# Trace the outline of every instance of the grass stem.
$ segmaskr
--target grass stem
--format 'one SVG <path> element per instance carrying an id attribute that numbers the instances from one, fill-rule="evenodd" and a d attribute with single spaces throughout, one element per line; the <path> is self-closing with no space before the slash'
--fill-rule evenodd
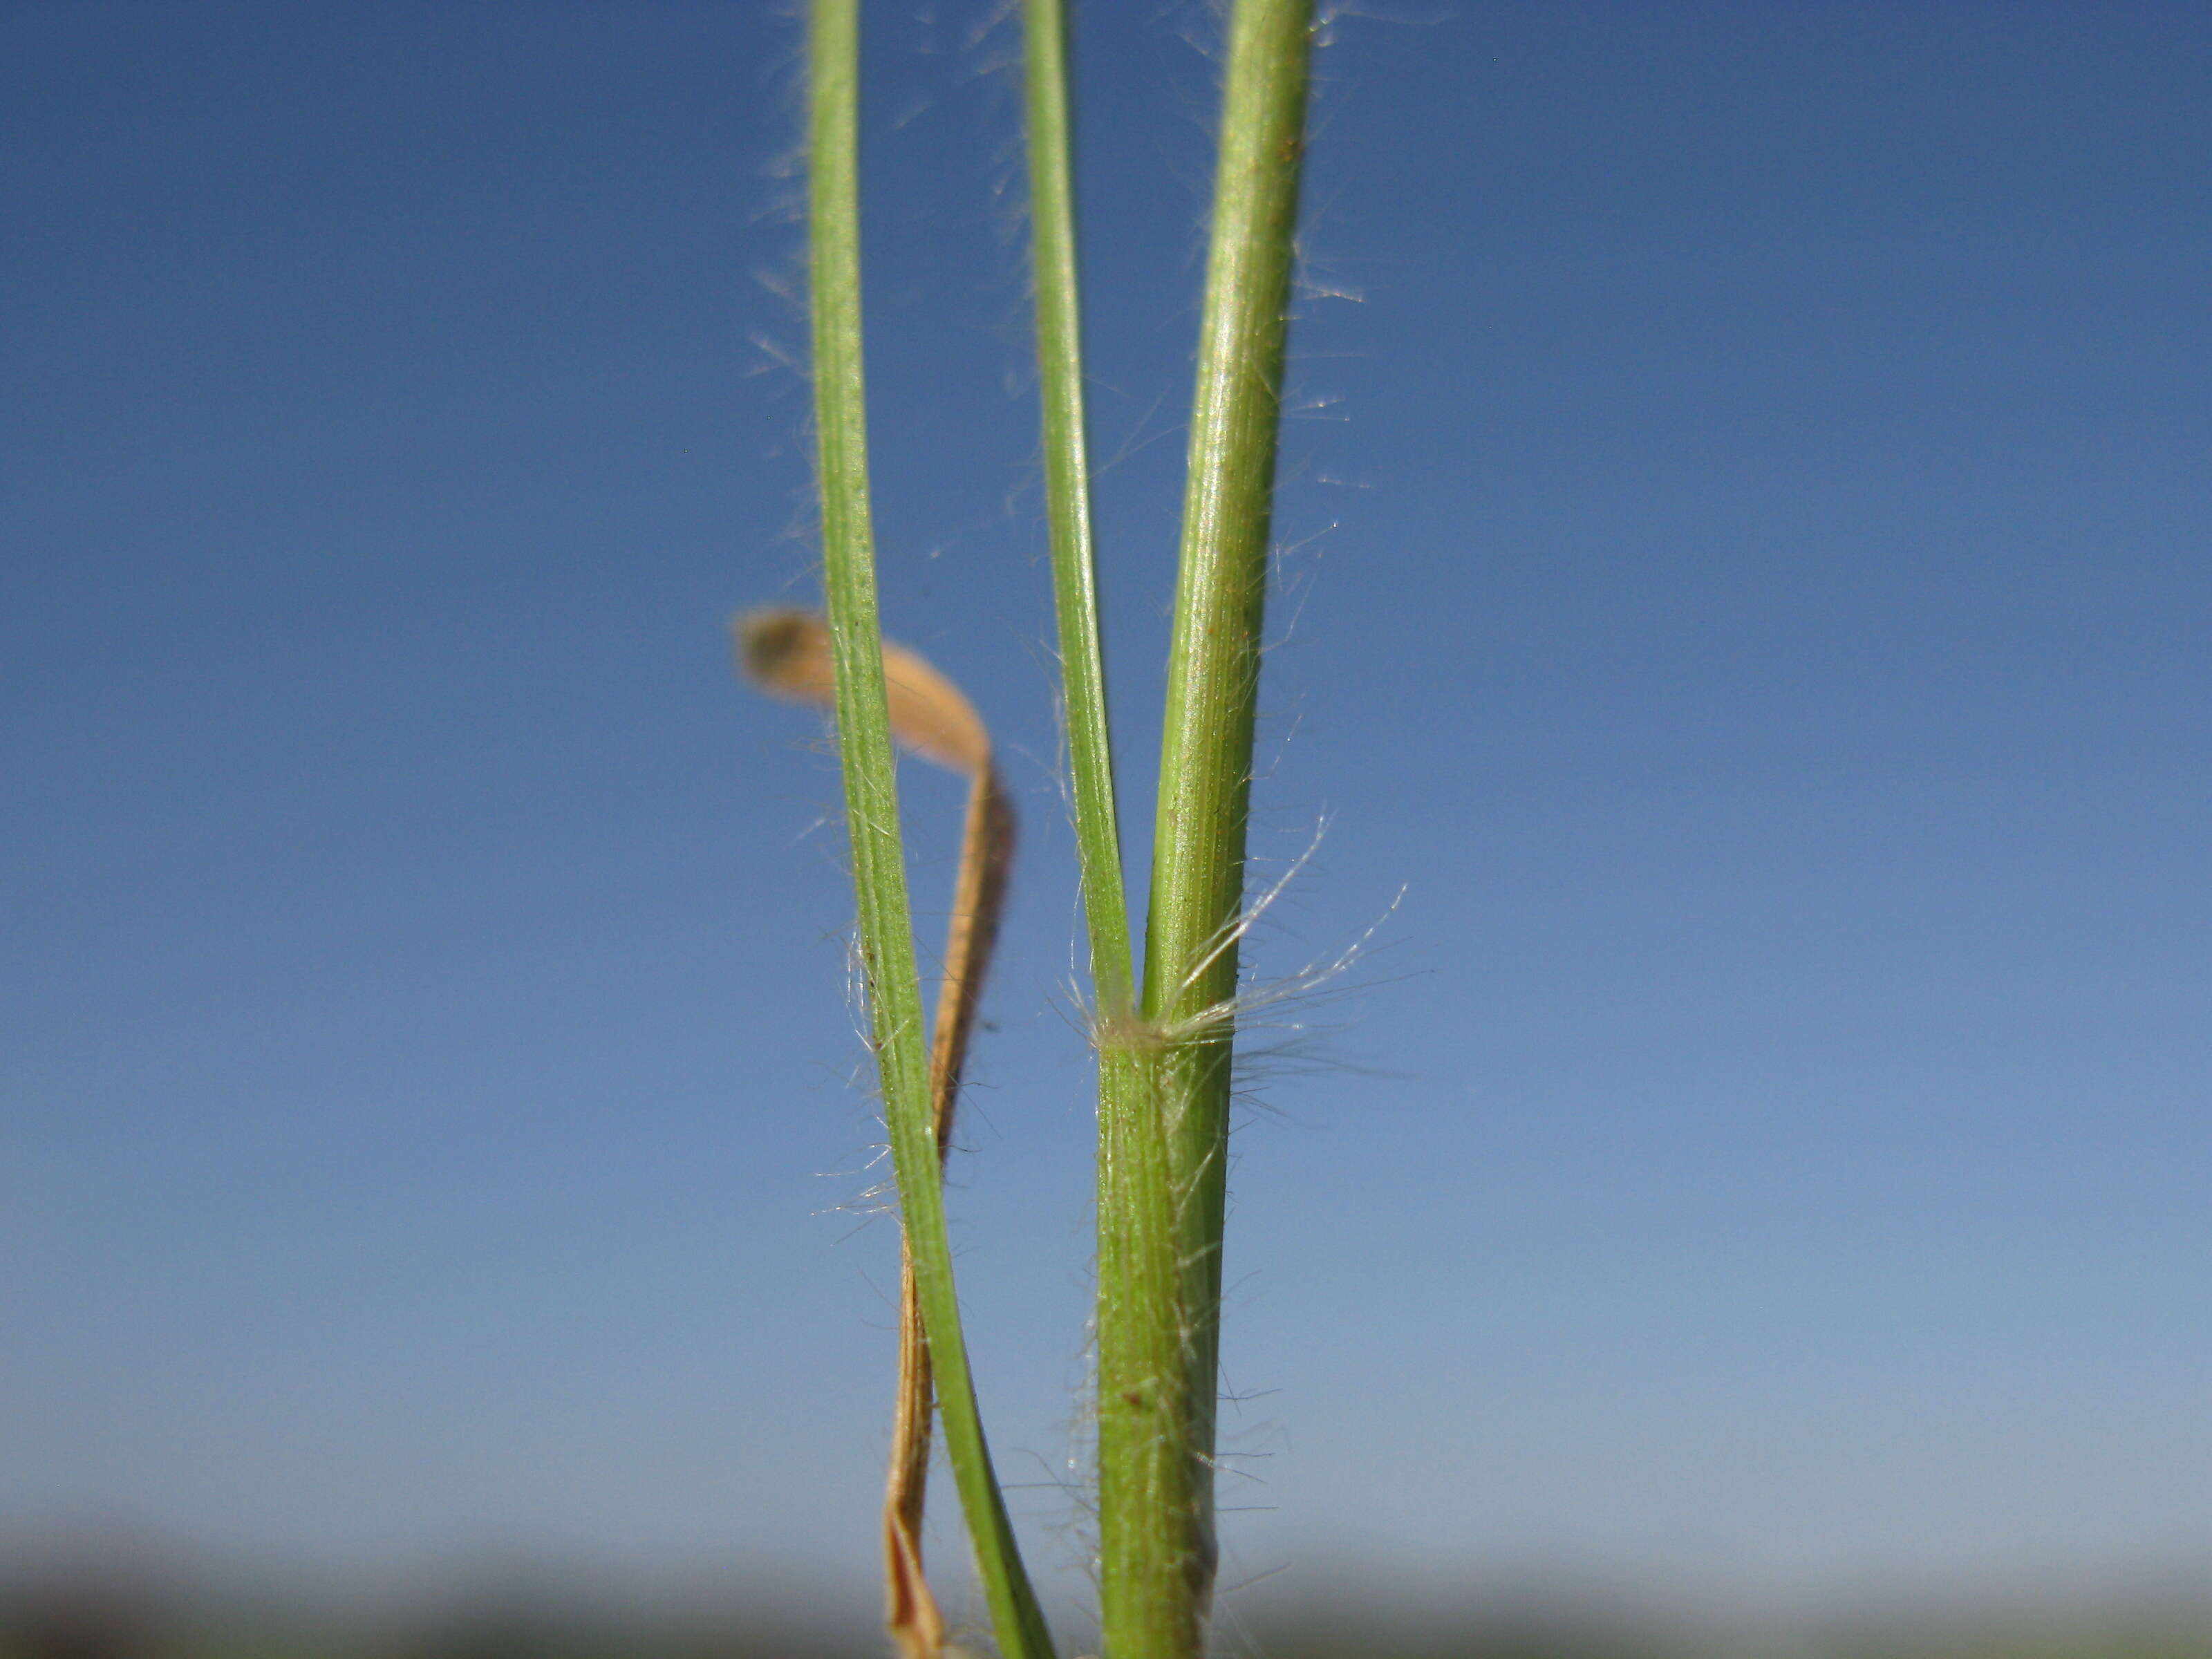
<path id="1" fill-rule="evenodd" d="M 1193 416 L 1139 1017 L 1113 1038 L 1138 1081 L 1121 1100 L 1102 1090 L 1098 1438 L 1103 1644 L 1106 1659 L 1194 1659 L 1201 1650 L 1216 1564 L 1212 1481 L 1231 1042 L 1261 636 L 1311 33 L 1310 0 L 1236 0 L 1231 36 Z"/>
<path id="2" fill-rule="evenodd" d="M 1091 530 L 1065 17 L 1062 0 L 1024 0 L 1025 100 L 1046 499 L 1082 889 L 1097 1012 L 1103 1021 L 1127 1018 L 1135 1000 L 1133 959 L 1121 854 Z"/>
<path id="3" fill-rule="evenodd" d="M 1000 1650 L 1009 1659 L 1051 1659 L 1051 1641 L 1023 1565 L 984 1436 L 962 1332 L 945 1223 L 902 848 L 878 599 L 868 484 L 859 256 L 858 159 L 859 31 L 856 0 L 811 0 L 808 35 L 809 289 L 826 603 L 835 673 L 836 715 L 869 1009 L 908 1249 L 935 1376 L 945 1442 Z"/>

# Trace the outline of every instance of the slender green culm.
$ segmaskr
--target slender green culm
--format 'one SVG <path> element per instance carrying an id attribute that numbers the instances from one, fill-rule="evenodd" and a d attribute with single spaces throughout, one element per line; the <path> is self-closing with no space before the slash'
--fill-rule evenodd
<path id="1" fill-rule="evenodd" d="M 1133 960 L 1120 848 L 1091 529 L 1065 17 L 1061 0 L 1024 0 L 1025 99 L 1045 489 L 1082 889 L 1097 1013 L 1103 1025 L 1127 1018 L 1134 1001 Z"/>
<path id="2" fill-rule="evenodd" d="M 911 929 L 878 618 L 867 473 L 859 261 L 857 0 L 812 0 L 808 40 L 810 303 L 826 601 L 836 668 L 836 715 L 871 1018 L 908 1248 L 913 1256 L 947 1448 L 1000 1649 L 1006 1659 L 1052 1659 L 1051 1640 L 1021 1559 L 984 1437 L 960 1324 L 930 1110 L 922 1006 Z"/>
<path id="3" fill-rule="evenodd" d="M 1129 1242 L 1171 1233 L 1170 1176 L 1155 1105 L 1157 1054 L 1134 1017 L 1134 969 L 1120 851 L 1090 522 L 1064 15 L 1059 0 L 1026 0 L 1024 12 L 1032 233 L 1047 502 L 1082 887 L 1091 963 L 1100 1096 L 1097 1182 L 1100 1376 L 1146 1379 L 1119 1389 L 1118 1399 L 1157 1402 L 1173 1395 L 1155 1382 L 1179 1370 L 1177 1280 L 1159 1254 L 1131 1254 Z M 1100 1405 L 1102 1597 L 1160 1578 L 1157 1566 L 1182 1554 L 1185 1522 L 1180 1487 L 1160 1486 L 1156 1457 L 1132 1455 L 1131 1437 L 1112 1429 L 1145 1416 L 1134 1403 L 1123 1417 Z M 1179 1631 L 1196 1627 L 1172 1604 L 1166 1622 Z M 1132 1206 L 1152 1205 L 1146 1224 L 1130 1227 Z M 1107 1638 L 1108 1653 L 1154 1651 Z M 1158 1433 L 1139 1425 L 1146 1455 L 1159 1444 Z"/>
<path id="4" fill-rule="evenodd" d="M 1170 1174 L 1154 1108 L 1156 1055 L 1134 1019 L 1134 967 L 1121 856 L 1091 525 L 1065 16 L 1060 0 L 1024 0 L 1027 130 L 1046 497 L 1080 872 L 1091 960 L 1100 1089 L 1098 1190 L 1101 1379 L 1111 1353 L 1116 1373 L 1170 1377 L 1177 1370 L 1176 1275 L 1141 1271 L 1159 1261 L 1124 1251 L 1131 1206 L 1149 1202 L 1158 1210 L 1135 1236 L 1162 1238 L 1170 1232 Z M 1158 1578 L 1144 1564 L 1180 1554 L 1185 1520 L 1175 1491 L 1158 1489 L 1148 1459 L 1127 1457 L 1127 1437 L 1101 1435 L 1100 1506 L 1102 1536 L 1121 1547 L 1102 1556 L 1102 1593 L 1110 1604 L 1118 1591 Z M 1128 1523 L 1151 1527 L 1146 1547 L 1131 1551 Z M 1108 1653 L 1152 1652 L 1108 1636 Z M 1179 1632 L 1196 1627 L 1172 1607 L 1168 1622 Z"/>
<path id="5" fill-rule="evenodd" d="M 1102 1126 L 1098 1419 L 1103 1645 L 1106 1659 L 1194 1659 L 1201 1651 L 1216 1562 L 1212 1483 L 1231 1042 L 1260 645 L 1311 34 L 1310 0 L 1237 0 L 1233 9 L 1193 416 L 1139 1015 L 1132 1046 L 1150 1049 L 1150 1086 L 1127 1103 L 1102 1095 L 1102 1117 L 1131 1116 Z"/>

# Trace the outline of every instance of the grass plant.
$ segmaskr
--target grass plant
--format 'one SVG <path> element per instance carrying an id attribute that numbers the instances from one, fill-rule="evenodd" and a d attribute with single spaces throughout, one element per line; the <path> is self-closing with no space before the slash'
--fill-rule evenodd
<path id="1" fill-rule="evenodd" d="M 858 915 L 858 933 L 875 1051 L 899 1191 L 905 1249 L 927 1339 L 939 1414 L 994 1630 L 1006 1659 L 1048 1659 L 1053 1650 L 990 1459 L 962 1334 L 940 1186 L 941 1152 L 931 1107 L 921 997 L 906 883 L 878 598 L 867 469 L 859 256 L 858 143 L 859 38 L 857 0 L 813 0 L 808 42 L 809 288 L 825 604 L 834 670 L 834 701 Z"/>
<path id="2" fill-rule="evenodd" d="M 1105 1067 L 1100 1115 L 1098 1396 L 1102 1623 L 1107 1654 L 1176 1659 L 1200 1652 L 1216 1565 L 1212 1480 L 1232 1043 L 1254 729 L 1310 33 L 1305 0 L 1239 0 L 1231 20 L 1167 690 L 1140 1013 L 1133 1027 L 1102 1026 L 1101 1052 L 1127 1058 L 1128 1095 L 1119 1095 L 1120 1067 Z"/>
<path id="3" fill-rule="evenodd" d="M 1098 1571 L 1103 1659 L 1195 1659 L 1203 1649 L 1216 1560 L 1212 1486 L 1227 1130 L 1255 711 L 1311 27 L 1310 0 L 1234 0 L 1199 353 L 1142 978 L 1139 978 L 1121 857 L 1090 514 L 1065 21 L 1060 0 L 1024 0 L 1025 91 L 1046 498 L 1099 1072 L 1097 1359 Z M 871 1027 L 901 1201 L 913 1348 L 902 1364 L 902 1413 L 887 1522 L 888 1623 L 903 1653 L 926 1656 L 942 1644 L 942 1626 L 921 1574 L 913 1415 L 921 1413 L 923 1466 L 931 1386 L 999 1647 L 1011 1659 L 1053 1652 L 991 1465 L 962 1337 L 940 1186 L 941 1156 L 974 987 L 941 1000 L 933 1063 L 925 1039 L 902 846 L 893 747 L 905 655 L 880 632 L 868 491 L 860 305 L 857 0 L 811 0 L 808 40 L 810 298 L 827 623 L 772 619 L 747 635 L 752 665 L 783 690 L 834 703 Z M 956 924 L 988 938 L 978 861 L 990 858 L 988 744 L 976 777 Z M 966 977 L 956 948 L 948 980 Z"/>

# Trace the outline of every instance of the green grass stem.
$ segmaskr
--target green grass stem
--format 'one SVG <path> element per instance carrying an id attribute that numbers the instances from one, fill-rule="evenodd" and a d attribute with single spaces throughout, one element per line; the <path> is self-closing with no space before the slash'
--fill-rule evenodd
<path id="1" fill-rule="evenodd" d="M 1231 1045 L 1260 647 L 1311 33 L 1310 0 L 1237 0 L 1233 9 L 1192 426 L 1139 1017 L 1118 1039 L 1146 1079 L 1121 1101 L 1102 1091 L 1098 1437 L 1103 1659 L 1195 1659 L 1201 1650 L 1216 1561 L 1212 1482 Z"/>
<path id="2" fill-rule="evenodd" d="M 1065 15 L 1061 0 L 1024 0 L 1025 100 L 1046 499 L 1082 887 L 1097 1012 L 1104 1022 L 1127 1018 L 1134 1002 L 1133 956 L 1121 854 L 1096 582 L 1086 434 Z"/>
<path id="3" fill-rule="evenodd" d="M 836 664 L 837 733 L 870 1015 L 908 1247 L 912 1254 L 935 1375 L 945 1440 L 999 1644 L 1006 1659 L 1051 1659 L 1051 1639 L 1024 1567 L 988 1450 L 961 1328 L 931 1115 L 922 1005 L 911 927 L 882 656 L 867 473 L 859 254 L 857 0 L 812 0 L 808 42 L 810 305 L 827 611 Z"/>
<path id="4" fill-rule="evenodd" d="M 1187 1473 L 1176 1460 L 1141 1455 L 1115 1430 L 1134 1425 L 1146 1454 L 1162 1443 L 1143 1405 L 1160 1406 L 1176 1395 L 1182 1370 L 1177 1277 L 1159 1251 L 1129 1253 L 1130 1241 L 1171 1237 L 1170 1173 L 1158 1124 L 1155 1051 L 1136 1034 L 1134 963 L 1121 858 L 1091 529 L 1064 11 L 1058 0 L 1024 0 L 1028 144 L 1046 495 L 1081 880 L 1091 963 L 1100 1091 L 1098 1182 L 1101 1383 L 1111 1368 L 1123 1381 L 1121 1413 L 1101 1406 L 1102 1596 L 1109 1606 L 1172 1576 L 1178 1583 L 1158 1621 L 1182 1637 L 1197 1635 L 1188 1580 L 1174 1566 L 1186 1554 Z M 1133 1647 L 1109 1609 L 1108 1653 L 1184 1652 L 1146 1640 Z M 1153 1206 L 1145 1224 L 1128 1225 L 1133 1206 Z"/>

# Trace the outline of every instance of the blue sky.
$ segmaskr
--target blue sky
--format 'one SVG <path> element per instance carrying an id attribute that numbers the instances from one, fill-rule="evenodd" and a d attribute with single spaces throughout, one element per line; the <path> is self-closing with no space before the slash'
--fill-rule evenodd
<path id="1" fill-rule="evenodd" d="M 1263 985 L 1377 928 L 1362 963 L 1257 1032 L 1229 1241 L 1229 1579 L 1582 1574 L 1723 1602 L 2175 1575 L 2211 1552 L 2212 1023 L 2208 511 L 2212 18 L 2192 6 L 1462 5 L 1336 17 L 1320 55 L 1254 844 L 1270 876 L 1316 843 L 1250 953 Z M 844 960 L 849 904 L 820 723 L 735 683 L 722 629 L 733 609 L 812 596 L 793 19 L 769 6 L 18 6 L 0 26 L 7 269 L 0 364 L 5 1033 L 0 1073 L 0 1544 L 127 1531 L 224 1561 L 374 1576 L 477 1552 L 648 1573 L 763 1567 L 819 1576 L 864 1606 L 889 1390 L 895 1250 Z M 1043 1570 L 1078 1586 L 1090 1110 L 1038 511 L 1010 27 L 988 7 L 869 8 L 866 280 L 886 617 L 968 688 L 996 729 L 1024 816 L 1024 860 L 954 1173 L 956 1222 L 988 1415 Z M 1079 107 L 1103 581 L 1133 854 L 1144 854 L 1217 69 L 1211 13 L 1181 5 L 1079 8 Z M 916 769 L 908 795 L 918 892 L 949 889 L 958 788 Z"/>

